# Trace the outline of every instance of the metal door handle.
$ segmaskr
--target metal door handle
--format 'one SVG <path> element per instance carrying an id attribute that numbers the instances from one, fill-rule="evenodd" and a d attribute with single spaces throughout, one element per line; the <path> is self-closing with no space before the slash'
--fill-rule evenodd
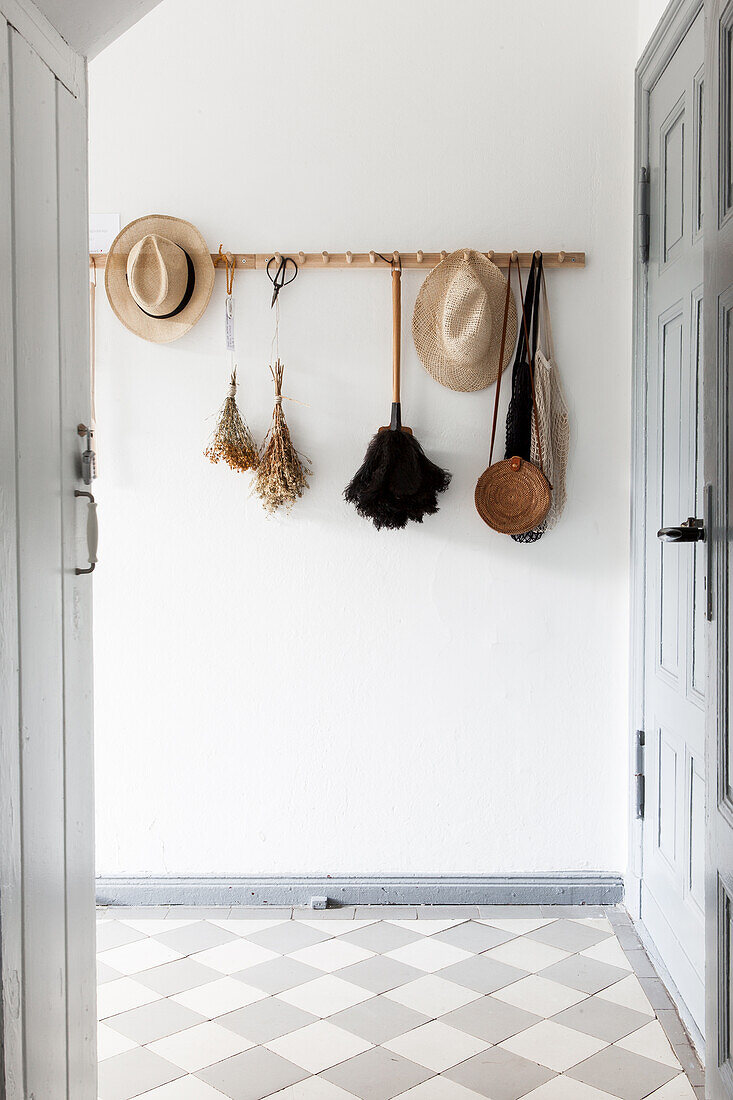
<path id="1" fill-rule="evenodd" d="M 81 569 L 77 567 L 75 570 L 76 575 L 88 574 L 94 571 L 97 560 L 98 534 L 97 505 L 93 496 L 90 492 L 75 490 L 74 494 L 76 498 L 83 497 L 88 498 L 87 531 L 87 539 L 89 568 Z"/>
<path id="2" fill-rule="evenodd" d="M 657 536 L 661 541 L 675 543 L 705 541 L 705 526 L 703 520 L 691 517 L 679 526 L 667 527 L 663 527 L 657 532 Z"/>

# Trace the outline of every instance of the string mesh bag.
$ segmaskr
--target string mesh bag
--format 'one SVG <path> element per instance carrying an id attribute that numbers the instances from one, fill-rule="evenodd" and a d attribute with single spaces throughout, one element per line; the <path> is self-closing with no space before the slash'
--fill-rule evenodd
<path id="1" fill-rule="evenodd" d="M 539 279 L 542 262 L 533 255 L 524 300 L 524 315 L 531 317 L 528 334 L 521 325 L 512 376 L 512 389 L 507 414 L 505 460 L 517 456 L 540 465 L 532 456 L 533 446 L 537 446 L 536 435 L 533 431 L 533 375 L 530 362 L 538 337 L 537 318 Z M 511 535 L 514 541 L 522 543 L 532 543 L 541 538 L 545 528 L 544 520 L 539 526 L 527 532 Z M 546 463 L 542 462 L 543 472 L 547 475 Z M 542 441 L 542 451 L 544 460 L 544 441 Z M 551 486 L 553 480 L 547 476 Z M 521 291 L 521 277 L 520 273 L 520 295 Z"/>
<path id="2" fill-rule="evenodd" d="M 564 509 L 567 497 L 566 474 L 569 450 L 569 420 L 567 407 L 554 357 L 554 349 L 545 277 L 542 271 L 541 278 L 541 345 L 535 353 L 534 383 L 535 387 L 536 431 L 532 433 L 531 450 L 531 460 L 536 463 L 538 456 L 538 437 L 541 445 L 545 473 L 552 487 L 550 508 L 543 525 L 544 530 L 550 530 L 555 527 Z"/>

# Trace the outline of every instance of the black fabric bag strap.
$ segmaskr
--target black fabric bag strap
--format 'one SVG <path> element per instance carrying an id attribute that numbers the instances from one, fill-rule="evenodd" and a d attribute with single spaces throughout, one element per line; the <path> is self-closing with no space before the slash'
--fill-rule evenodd
<path id="1" fill-rule="evenodd" d="M 493 416 L 489 458 L 488 466 L 491 466 L 495 441 L 498 415 L 499 399 L 501 380 L 504 369 L 504 358 L 511 292 L 511 282 L 512 260 L 510 256 L 507 274 L 507 283 L 505 299 L 499 360 L 499 369 L 497 378 Z"/>

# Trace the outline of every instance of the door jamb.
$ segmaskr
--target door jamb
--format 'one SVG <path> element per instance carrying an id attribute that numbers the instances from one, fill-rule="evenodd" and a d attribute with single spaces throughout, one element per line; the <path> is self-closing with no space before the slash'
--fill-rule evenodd
<path id="1" fill-rule="evenodd" d="M 638 179 L 642 168 L 649 165 L 649 102 L 651 92 L 703 6 L 703 0 L 671 0 L 637 64 L 635 74 L 634 163 L 634 259 L 633 282 L 631 468 L 631 534 L 629 735 L 628 861 L 625 883 L 625 903 L 634 921 L 641 918 L 641 889 L 643 874 L 643 821 L 636 817 L 637 730 L 645 730 L 644 696 L 645 680 L 644 664 L 646 576 L 645 561 L 646 539 L 646 479 L 647 457 L 646 430 L 648 364 L 647 359 L 647 266 L 640 254 L 641 241 Z"/>

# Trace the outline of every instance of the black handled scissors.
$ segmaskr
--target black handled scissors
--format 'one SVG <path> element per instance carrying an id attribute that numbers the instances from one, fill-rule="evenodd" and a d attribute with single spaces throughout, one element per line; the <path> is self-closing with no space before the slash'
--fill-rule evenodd
<path id="1" fill-rule="evenodd" d="M 293 282 L 298 273 L 298 265 L 291 257 L 283 256 L 280 260 L 274 276 L 271 273 L 271 265 L 277 263 L 277 258 L 273 257 L 267 262 L 266 270 L 269 278 L 273 285 L 273 291 L 271 303 L 271 309 L 275 304 L 279 294 L 283 287 Z M 288 279 L 287 274 L 289 269 L 288 265 L 292 265 L 292 274 Z"/>

